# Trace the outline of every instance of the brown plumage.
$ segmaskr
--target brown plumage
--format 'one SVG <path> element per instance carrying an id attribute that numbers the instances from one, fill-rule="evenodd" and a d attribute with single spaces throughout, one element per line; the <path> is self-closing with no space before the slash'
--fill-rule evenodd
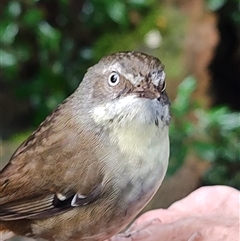
<path id="1" fill-rule="evenodd" d="M 77 240 L 100 241 L 110 237 L 125 227 L 146 204 L 156 191 L 165 175 L 169 153 L 168 144 L 169 104 L 165 89 L 165 76 L 162 65 L 158 59 L 141 53 L 133 52 L 122 52 L 105 57 L 97 64 L 89 69 L 78 89 L 59 106 L 15 152 L 9 162 L 3 169 L 0 174 L 0 231 L 10 231 L 19 235 L 50 240 Z"/>

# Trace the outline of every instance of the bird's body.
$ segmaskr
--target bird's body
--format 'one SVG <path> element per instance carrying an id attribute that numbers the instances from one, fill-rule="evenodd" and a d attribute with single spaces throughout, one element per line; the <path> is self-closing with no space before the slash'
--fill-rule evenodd
<path id="1" fill-rule="evenodd" d="M 59 106 L 17 150 L 12 157 L 8 165 L 0 173 L 0 233 L 10 231 L 16 234 L 41 239 L 56 241 L 102 241 L 112 236 L 123 229 L 147 203 L 158 189 L 166 172 L 169 154 L 168 126 L 169 122 L 169 103 L 163 85 L 165 77 L 161 63 L 155 58 L 136 52 L 122 52 L 105 58 L 88 71 L 78 89 Z M 120 83 L 115 85 L 116 75 Z M 111 83 L 106 82 L 110 79 Z"/>

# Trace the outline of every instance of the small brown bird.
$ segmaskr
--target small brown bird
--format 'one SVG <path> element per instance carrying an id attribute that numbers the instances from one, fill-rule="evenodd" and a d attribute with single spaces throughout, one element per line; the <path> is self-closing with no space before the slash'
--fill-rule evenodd
<path id="1" fill-rule="evenodd" d="M 20 145 L 0 174 L 0 233 L 3 241 L 13 235 L 20 235 L 37 239 L 55 241 L 101 241 L 109 238 L 123 229 L 133 219 L 152 197 L 160 186 L 167 169 L 169 154 L 169 147 L 168 128 L 170 120 L 169 111 L 169 102 L 165 89 L 165 74 L 162 63 L 156 58 L 139 52 L 119 52 L 106 57 L 88 70 L 76 91 L 54 110 L 29 138 Z"/>

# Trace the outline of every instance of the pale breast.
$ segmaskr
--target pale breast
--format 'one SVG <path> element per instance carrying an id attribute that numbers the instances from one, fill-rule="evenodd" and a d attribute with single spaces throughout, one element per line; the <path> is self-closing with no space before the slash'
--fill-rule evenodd
<path id="1" fill-rule="evenodd" d="M 124 198 L 126 203 L 134 202 L 137 198 L 140 210 L 145 205 L 148 200 L 152 197 L 159 187 L 165 175 L 167 169 L 169 156 L 169 147 L 168 128 L 167 126 L 159 128 L 159 127 L 153 124 L 147 125 L 143 128 L 133 124 L 125 128 L 116 130 L 113 137 L 118 147 L 124 155 L 108 163 L 111 166 L 110 169 L 115 170 L 117 169 L 115 181 L 116 180 L 115 186 L 116 190 L 124 190 L 125 196 Z M 133 183 L 132 191 L 125 188 L 130 182 Z M 124 159 L 121 157 L 124 156 Z"/>
<path id="2" fill-rule="evenodd" d="M 117 133 L 117 139 L 113 141 L 114 151 L 111 161 L 106 161 L 107 168 L 110 173 L 114 173 L 114 177 L 111 181 L 113 185 L 113 194 L 111 197 L 116 201 L 113 201 L 114 204 L 112 216 L 116 216 L 119 231 L 123 229 L 144 207 L 150 200 L 156 192 L 161 184 L 165 175 L 168 166 L 169 148 L 168 127 L 157 130 L 151 125 L 140 131 L 132 129 L 127 130 L 125 129 Z M 125 153 L 120 155 L 115 146 L 121 149 L 121 153 Z M 108 227 L 109 233 L 114 228 L 110 226 Z M 107 176 L 106 182 L 109 181 Z M 141 133 L 139 137 L 138 133 Z"/>

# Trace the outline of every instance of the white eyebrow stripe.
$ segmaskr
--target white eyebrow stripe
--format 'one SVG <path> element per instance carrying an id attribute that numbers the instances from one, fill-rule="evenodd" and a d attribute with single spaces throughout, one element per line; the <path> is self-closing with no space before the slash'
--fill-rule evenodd
<path id="1" fill-rule="evenodd" d="M 123 73 L 122 68 L 122 67 L 119 63 L 115 63 L 110 66 L 106 67 L 108 68 L 103 68 L 103 73 L 109 72 L 110 74 L 113 71 L 115 71 L 119 73 L 120 75 L 125 76 L 123 77 L 127 79 L 134 85 L 136 85 L 142 81 L 145 77 L 139 74 L 136 76 L 130 73 Z M 156 74 L 155 76 L 152 76 L 152 81 L 155 86 L 158 86 L 160 82 L 163 82 L 166 76 L 165 71 L 162 70 L 160 74 Z"/>
<path id="2" fill-rule="evenodd" d="M 117 72 L 125 78 L 129 80 L 132 84 L 136 85 L 136 84 L 141 82 L 144 78 L 144 77 L 139 74 L 138 76 L 134 76 L 133 74 L 129 73 L 127 74 L 123 73 L 122 68 L 122 66 L 118 63 L 114 63 L 114 64 L 108 67 L 103 69 L 103 73 L 115 71 Z"/>
<path id="3" fill-rule="evenodd" d="M 121 75 L 122 73 L 122 68 L 120 64 L 118 63 L 114 63 L 113 65 L 106 67 L 108 68 L 103 68 L 103 73 L 115 71 L 120 73 Z"/>

